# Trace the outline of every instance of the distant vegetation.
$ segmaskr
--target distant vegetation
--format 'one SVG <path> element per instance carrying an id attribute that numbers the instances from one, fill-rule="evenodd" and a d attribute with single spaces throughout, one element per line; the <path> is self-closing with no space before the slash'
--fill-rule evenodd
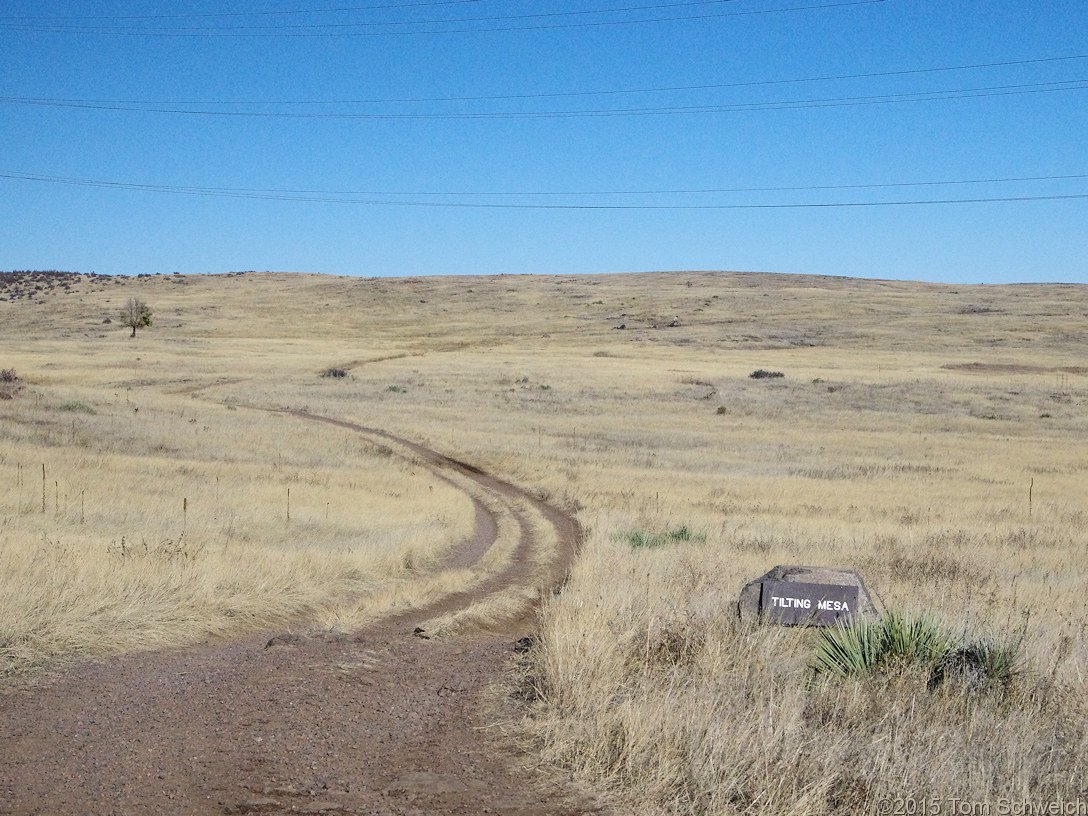
<path id="1" fill-rule="evenodd" d="M 120 315 L 123 325 L 132 329 L 131 337 L 136 337 L 137 328 L 149 327 L 152 325 L 152 312 L 149 306 L 140 298 L 131 297 L 127 302 Z"/>
<path id="2" fill-rule="evenodd" d="M 15 392 L 19 390 L 19 379 L 14 368 L 9 368 L 0 370 L 0 399 L 12 399 Z"/>
<path id="3" fill-rule="evenodd" d="M 15 301 L 22 299 L 32 299 L 54 291 L 69 293 L 74 285 L 82 281 L 106 281 L 108 277 L 94 274 L 84 275 L 78 273 L 53 270 L 14 270 L 8 272 L 0 271 L 0 301 L 5 300 Z"/>

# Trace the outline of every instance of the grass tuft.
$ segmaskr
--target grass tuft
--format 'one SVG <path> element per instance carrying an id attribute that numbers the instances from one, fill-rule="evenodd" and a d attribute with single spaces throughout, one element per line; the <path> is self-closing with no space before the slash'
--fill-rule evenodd
<path id="1" fill-rule="evenodd" d="M 626 536 L 626 540 L 634 549 L 649 549 L 663 547 L 674 543 L 700 541 L 705 541 L 705 535 L 693 532 L 689 526 L 685 524 L 664 531 L 651 533 L 640 530 L 629 532 Z"/>
<path id="2" fill-rule="evenodd" d="M 57 407 L 60 411 L 93 415 L 98 412 L 92 406 L 84 402 L 76 400 L 69 400 L 59 404 Z"/>

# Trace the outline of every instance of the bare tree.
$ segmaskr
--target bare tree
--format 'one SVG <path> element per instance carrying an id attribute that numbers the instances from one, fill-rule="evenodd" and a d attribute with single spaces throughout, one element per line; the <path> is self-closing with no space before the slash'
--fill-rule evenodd
<path id="1" fill-rule="evenodd" d="M 132 329 L 131 337 L 135 337 L 137 328 L 142 327 L 148 327 L 152 325 L 152 313 L 150 308 L 143 300 L 136 298 L 130 298 L 121 313 L 121 319 L 124 325 Z"/>

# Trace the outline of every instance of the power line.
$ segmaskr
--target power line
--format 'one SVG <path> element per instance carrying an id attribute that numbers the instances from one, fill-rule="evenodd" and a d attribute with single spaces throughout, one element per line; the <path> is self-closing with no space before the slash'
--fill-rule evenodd
<path id="1" fill-rule="evenodd" d="M 57 22 L 71 20 L 143 20 L 232 18 L 266 16 L 311 15 L 380 10 L 399 10 L 405 8 L 464 5 L 479 3 L 484 0 L 429 0 L 425 2 L 418 2 L 391 4 L 378 4 L 315 9 L 258 10 L 227 12 L 199 12 L 168 14 L 126 15 L 34 15 L 0 16 L 0 20 Z M 708 2 L 721 2 L 724 0 L 704 0 Z"/>
<path id="2" fill-rule="evenodd" d="M 139 104 L 84 101 L 67 101 L 13 97 L 0 97 L 2 103 L 120 112 L 131 112 L 210 117 L 276 119 L 331 120 L 462 120 L 567 118 L 680 115 L 751 112 L 907 103 L 1084 90 L 1088 90 L 1088 77 L 1071 80 L 877 95 L 699 105 L 677 105 L 653 107 L 542 111 L 462 112 L 385 112 L 333 113 L 218 110 L 166 107 Z"/>
<path id="3" fill-rule="evenodd" d="M 679 8 L 721 5 L 732 0 L 688 0 L 686 1 L 604 9 L 496 15 L 475 17 L 389 21 L 293 24 L 260 26 L 236 26 L 171 29 L 142 29 L 135 33 L 148 33 L 161 31 L 195 33 L 207 32 L 212 34 L 241 32 L 245 34 L 253 32 L 284 30 L 372 28 L 387 26 L 431 25 L 444 24 L 462 24 L 484 22 L 508 22 L 520 20 L 539 20 L 586 17 L 593 15 L 618 14 Z M 301 10 L 276 12 L 252 12 L 181 15 L 154 15 L 59 18 L 14 18 L 48 21 L 69 19 L 86 20 L 104 19 L 145 20 L 172 19 L 176 20 L 275 14 L 311 14 L 319 12 Z M 449 5 L 454 3 L 417 3 L 406 6 L 382 5 L 344 9 L 339 11 L 372 10 L 401 10 L 418 6 Z M 467 0 L 472 3 L 482 0 Z"/>
<path id="4" fill-rule="evenodd" d="M 837 2 L 770 9 L 675 15 L 663 15 L 611 20 L 585 20 L 561 22 L 545 22 L 544 18 L 573 17 L 581 15 L 625 14 L 691 6 L 714 5 L 732 0 L 698 0 L 698 2 L 674 3 L 583 11 L 399 21 L 294 24 L 278 26 L 236 26 L 193 28 L 128 28 L 41 22 L 18 22 L 0 23 L 0 27 L 15 31 L 62 34 L 214 38 L 237 37 L 313 37 L 433 35 L 547 30 L 705 20 L 823 10 L 881 4 L 889 0 L 843 0 Z M 449 26 L 453 27 L 410 30 L 407 26 Z M 398 26 L 398 30 L 373 30 Z M 533 20 L 524 26 L 513 23 Z M 481 23 L 498 23 L 490 26 L 474 25 Z"/>
<path id="5" fill-rule="evenodd" d="M 665 195 L 725 193 L 831 191 L 1039 181 L 1078 180 L 1088 179 L 1088 174 L 989 179 L 797 187 L 736 188 L 732 189 L 562 193 L 408 193 L 398 192 L 274 190 L 253 188 L 224 188 L 133 183 L 9 172 L 0 172 L 3 179 L 132 191 L 257 200 L 397 207 L 558 210 L 730 210 L 844 208 L 1030 202 L 1088 199 L 1088 193 L 990 196 L 965 198 L 907 199 L 876 201 L 833 201 L 827 202 L 666 204 L 504 203 L 469 201 L 418 201 L 411 198 L 425 196 L 431 198 L 454 196 L 542 196 Z M 398 200 L 377 196 L 400 196 Z"/>
<path id="6" fill-rule="evenodd" d="M 99 99 L 14 97 L 0 97 L 0 102 L 11 104 L 72 106 L 140 106 L 170 105 L 213 106 L 252 105 L 316 106 L 449 103 L 471 102 L 515 101 L 702 91 L 896 77 L 999 68 L 1088 60 L 1088 54 L 1063 56 L 875 72 L 742 81 L 681 86 L 668 86 L 580 91 L 560 91 L 518 94 L 384 98 L 329 100 L 291 100 L 281 101 L 235 100 L 231 101 Z M 466 2 L 478 2 L 478 0 L 458 0 Z"/>

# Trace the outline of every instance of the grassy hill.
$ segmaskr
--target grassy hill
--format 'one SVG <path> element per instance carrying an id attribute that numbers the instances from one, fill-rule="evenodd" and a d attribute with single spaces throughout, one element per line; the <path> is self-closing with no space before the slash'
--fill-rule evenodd
<path id="1" fill-rule="evenodd" d="M 935 797 L 952 804 L 1086 799 L 1088 626 L 1084 441 L 1088 423 L 1088 287 L 1072 285 L 965 286 L 739 273 L 676 272 L 610 276 L 523 276 L 368 279 L 273 273 L 125 278 L 25 274 L 0 276 L 0 415 L 0 671 L 14 676 L 68 657 L 182 643 L 306 616 L 345 627 L 364 619 L 344 606 L 396 586 L 404 603 L 419 598 L 418 568 L 463 536 L 472 523 L 472 504 L 456 491 L 333 428 L 302 426 L 268 409 L 299 408 L 391 431 L 498 473 L 578 512 L 589 538 L 567 588 L 542 611 L 542 644 L 527 667 L 537 737 L 547 757 L 601 784 L 620 786 L 643 807 L 719 813 L 869 813 L 890 797 Z M 857 569 L 887 607 L 935 617 L 964 640 L 1018 645 L 1015 681 L 984 692 L 928 690 L 929 669 L 906 665 L 852 679 L 813 677 L 813 632 L 738 626 L 732 606 L 743 584 L 779 563 L 832 564 Z M 155 319 L 132 340 L 117 316 L 130 296 L 146 301 Z"/>

